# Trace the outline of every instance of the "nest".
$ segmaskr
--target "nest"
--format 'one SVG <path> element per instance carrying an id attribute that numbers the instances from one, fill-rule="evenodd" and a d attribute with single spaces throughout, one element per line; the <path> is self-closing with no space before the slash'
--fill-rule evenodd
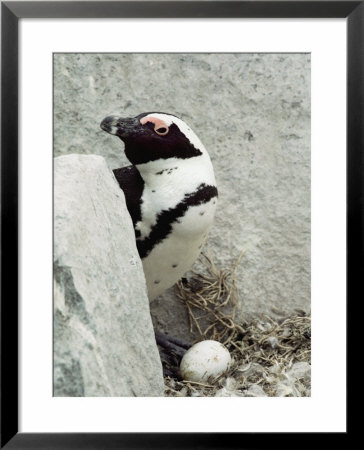
<path id="1" fill-rule="evenodd" d="M 219 341 L 229 349 L 233 362 L 229 370 L 212 383 L 203 383 L 189 382 L 168 377 L 165 378 L 166 396 L 310 396 L 311 322 L 310 314 L 300 311 L 279 322 L 266 315 L 247 321 L 242 314 L 237 313 L 239 295 L 236 284 L 237 269 L 244 252 L 243 250 L 231 268 L 218 269 L 215 264 L 207 246 L 207 252 L 201 255 L 202 270 L 198 273 L 194 271 L 189 279 L 181 281 L 176 285 L 177 294 L 187 309 L 190 325 L 190 332 L 198 336 L 198 340 L 211 339 Z"/>
<path id="2" fill-rule="evenodd" d="M 177 295 L 183 302 L 188 312 L 191 333 L 198 332 L 200 339 L 211 339 L 216 340 L 226 345 L 232 341 L 236 334 L 243 331 L 242 327 L 235 320 L 237 304 L 238 304 L 238 291 L 236 285 L 236 271 L 244 252 L 243 250 L 232 268 L 224 269 L 221 270 L 217 269 L 210 253 L 209 247 L 207 247 L 207 253 L 202 253 L 199 261 L 204 269 L 199 273 L 192 271 L 192 275 L 188 280 L 184 279 L 177 283 Z"/>

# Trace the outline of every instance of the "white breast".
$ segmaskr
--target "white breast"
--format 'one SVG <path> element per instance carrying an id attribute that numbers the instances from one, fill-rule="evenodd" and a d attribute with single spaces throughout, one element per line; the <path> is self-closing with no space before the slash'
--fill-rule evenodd
<path id="1" fill-rule="evenodd" d="M 143 259 L 143 267 L 146 278 L 148 291 L 148 295 L 150 302 L 164 291 L 176 283 L 191 267 L 200 254 L 202 247 L 212 223 L 216 207 L 217 199 L 213 197 L 210 201 L 204 204 L 190 207 L 186 212 L 184 216 L 178 219 L 173 225 L 172 232 L 160 243 L 155 246 L 146 258 Z"/>

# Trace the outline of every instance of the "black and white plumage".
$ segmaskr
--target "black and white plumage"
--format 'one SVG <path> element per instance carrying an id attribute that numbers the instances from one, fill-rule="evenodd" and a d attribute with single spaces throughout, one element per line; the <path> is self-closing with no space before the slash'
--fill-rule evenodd
<path id="1" fill-rule="evenodd" d="M 132 165 L 114 170 L 115 176 L 125 195 L 127 207 L 132 219 L 135 231 L 137 247 L 142 261 L 147 284 L 149 300 L 152 300 L 180 279 L 198 257 L 214 217 L 217 200 L 217 188 L 211 160 L 201 141 L 186 123 L 174 115 L 162 113 L 143 113 L 133 118 L 121 118 L 117 116 L 107 116 L 100 125 L 103 130 L 120 138 L 125 143 L 125 153 Z"/>

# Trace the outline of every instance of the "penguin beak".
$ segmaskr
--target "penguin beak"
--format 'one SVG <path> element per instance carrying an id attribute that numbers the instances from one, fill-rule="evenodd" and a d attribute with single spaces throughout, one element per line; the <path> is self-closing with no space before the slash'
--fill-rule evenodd
<path id="1" fill-rule="evenodd" d="M 139 121 L 135 118 L 121 118 L 117 116 L 108 116 L 102 120 L 100 125 L 101 129 L 109 133 L 110 134 L 115 135 L 123 139 L 130 137 L 134 135 L 139 131 L 141 125 Z"/>

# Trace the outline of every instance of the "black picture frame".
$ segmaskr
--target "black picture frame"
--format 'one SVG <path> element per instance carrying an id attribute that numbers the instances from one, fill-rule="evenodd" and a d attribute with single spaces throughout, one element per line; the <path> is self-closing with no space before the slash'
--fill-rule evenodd
<path id="1" fill-rule="evenodd" d="M 361 280 L 363 271 L 363 208 L 364 188 L 363 184 L 364 112 L 364 1 L 170 1 L 166 2 L 144 1 L 103 2 L 99 1 L 61 2 L 6 1 L 1 3 L 1 206 L 1 415 L 1 448 L 14 449 L 142 449 L 146 448 L 159 449 L 195 449 L 257 448 L 270 446 L 279 440 L 282 448 L 291 445 L 297 447 L 297 435 L 285 434 L 283 442 L 281 434 L 231 433 L 59 433 L 18 433 L 18 258 L 18 114 L 18 21 L 22 18 L 106 18 L 110 17 L 137 18 L 315 18 L 346 18 L 347 22 L 347 226 L 347 304 L 354 303 L 363 298 L 363 292 Z M 338 433 L 335 437 L 337 443 L 349 436 L 349 427 L 347 433 Z M 303 433 L 299 438 L 299 447 L 311 437 Z M 327 442 L 327 435 L 316 434 L 315 443 L 319 444 L 320 436 Z"/>

